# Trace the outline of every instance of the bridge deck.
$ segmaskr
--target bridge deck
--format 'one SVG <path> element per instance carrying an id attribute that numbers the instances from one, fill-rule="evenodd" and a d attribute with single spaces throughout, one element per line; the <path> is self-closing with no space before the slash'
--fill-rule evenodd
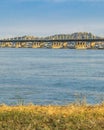
<path id="1" fill-rule="evenodd" d="M 104 42 L 104 39 L 53 39 L 55 40 L 51 39 L 47 40 L 48 39 L 41 39 L 27 40 L 23 40 L 17 39 L 19 40 L 13 39 L 15 40 L 0 40 L 0 42 Z"/>

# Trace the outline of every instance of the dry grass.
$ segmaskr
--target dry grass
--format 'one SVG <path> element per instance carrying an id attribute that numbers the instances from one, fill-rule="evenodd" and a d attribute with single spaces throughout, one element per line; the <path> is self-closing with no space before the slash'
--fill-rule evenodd
<path id="1" fill-rule="evenodd" d="M 66 106 L 36 106 L 38 105 L 11 106 L 1 105 L 0 108 L 0 130 L 104 130 L 104 105 L 85 106 L 72 105 Z"/>

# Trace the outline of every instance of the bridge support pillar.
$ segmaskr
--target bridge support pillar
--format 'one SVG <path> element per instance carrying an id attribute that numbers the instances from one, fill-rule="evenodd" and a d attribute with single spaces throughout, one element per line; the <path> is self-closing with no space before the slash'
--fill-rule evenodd
<path id="1" fill-rule="evenodd" d="M 90 42 L 90 48 L 95 48 L 95 42 Z"/>
<path id="2" fill-rule="evenodd" d="M 87 47 L 86 42 L 78 42 L 75 44 L 75 48 L 78 49 L 87 49 Z"/>

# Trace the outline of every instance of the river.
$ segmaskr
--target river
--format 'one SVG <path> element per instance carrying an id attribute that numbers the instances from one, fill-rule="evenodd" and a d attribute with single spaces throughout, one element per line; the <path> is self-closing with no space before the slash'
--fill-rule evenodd
<path id="1" fill-rule="evenodd" d="M 81 98 L 86 98 L 87 102 L 88 103 L 93 104 L 101 102 L 104 98 L 104 50 L 86 50 L 64 49 L 43 49 L 21 48 L 0 48 L 0 104 L 4 103 L 9 105 L 19 103 L 17 102 L 21 101 L 26 104 L 31 103 L 43 105 L 47 105 L 51 104 L 56 105 L 63 105 L 71 103 L 80 99 Z"/>

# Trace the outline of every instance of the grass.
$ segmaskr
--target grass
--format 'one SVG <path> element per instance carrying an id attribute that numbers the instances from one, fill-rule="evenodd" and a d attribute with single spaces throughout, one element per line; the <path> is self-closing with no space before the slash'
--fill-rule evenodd
<path id="1" fill-rule="evenodd" d="M 58 106 L 37 106 L 37 105 L 11 106 L 1 105 L 0 108 L 0 130 L 104 130 L 104 106 L 103 104 L 101 105 L 95 105 L 91 106 L 85 105 L 76 105 Z"/>

